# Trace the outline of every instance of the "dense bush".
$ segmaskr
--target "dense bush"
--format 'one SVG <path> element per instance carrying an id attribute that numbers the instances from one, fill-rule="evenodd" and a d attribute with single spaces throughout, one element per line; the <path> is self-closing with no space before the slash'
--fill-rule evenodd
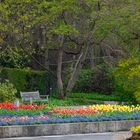
<path id="1" fill-rule="evenodd" d="M 114 77 L 109 68 L 105 65 L 101 65 L 97 67 L 93 70 L 81 70 L 81 72 L 79 78 L 76 83 L 74 90 L 74 91 L 79 92 L 93 92 L 91 91 L 99 92 L 107 94 L 111 94 L 113 92 L 114 88 Z"/>
<path id="2" fill-rule="evenodd" d="M 92 91 L 92 84 L 91 84 L 93 72 L 94 71 L 90 70 L 83 69 L 82 71 L 81 69 L 80 75 L 77 81 L 75 86 L 74 91 L 81 92 L 88 92 Z"/>
<path id="3" fill-rule="evenodd" d="M 14 86 L 14 85 L 8 82 L 4 82 L 6 83 L 0 83 L 0 102 L 6 102 L 13 101 L 16 95 L 17 91 Z"/>
<path id="4" fill-rule="evenodd" d="M 45 93 L 49 92 L 50 86 L 50 78 L 49 73 L 48 73 L 45 71 L 38 71 L 27 69 L 18 69 L 12 68 L 14 69 L 8 68 L 3 68 L 1 71 L 1 82 L 2 82 L 6 79 L 8 79 L 16 88 L 18 92 L 18 97 L 19 95 L 19 91 L 32 91 L 39 90 L 41 94 L 47 94 Z"/>
<path id="5" fill-rule="evenodd" d="M 131 103 L 129 104 L 134 103 L 135 99 L 133 94 L 132 93 L 125 90 L 121 85 L 116 85 L 115 90 L 113 93 L 113 95 L 115 95 L 119 97 L 120 99 L 120 101 L 124 101 L 129 103 Z M 117 82 L 115 83 L 117 84 Z"/>
<path id="6" fill-rule="evenodd" d="M 129 97 L 135 101 L 136 99 L 137 103 L 140 103 L 140 62 L 139 57 L 131 57 L 131 58 L 120 61 L 118 65 L 118 68 L 116 68 L 115 73 L 117 87 L 118 87 L 122 88 L 125 92 L 127 94 L 131 96 Z"/>
<path id="7" fill-rule="evenodd" d="M 136 91 L 135 93 L 134 91 L 134 96 L 137 102 L 140 103 L 140 91 Z"/>

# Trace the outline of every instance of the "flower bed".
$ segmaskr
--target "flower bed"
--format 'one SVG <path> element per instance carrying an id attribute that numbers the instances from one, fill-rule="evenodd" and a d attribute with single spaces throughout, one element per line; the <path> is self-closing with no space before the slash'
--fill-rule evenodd
<path id="1" fill-rule="evenodd" d="M 8 103 L 9 104 L 4 103 L 2 104 L 0 104 L 0 126 L 11 125 L 20 125 L 43 124 L 62 123 L 85 122 L 93 122 L 108 121 L 127 120 L 140 120 L 140 106 L 128 106 L 110 105 L 95 105 L 76 110 L 48 110 L 45 106 L 25 105 L 21 105 L 18 107 L 17 107 L 12 104 Z"/>
<path id="2" fill-rule="evenodd" d="M 112 111 L 110 112 L 118 111 L 122 112 L 126 111 L 124 112 L 128 111 L 126 112 L 131 112 L 135 111 L 140 110 L 140 106 L 138 105 L 139 106 L 135 106 L 131 105 L 133 106 L 129 106 L 123 105 L 124 106 L 120 105 L 112 105 L 108 104 L 110 105 L 95 105 L 89 106 L 89 109 L 96 110 L 104 112 L 108 112 Z"/>

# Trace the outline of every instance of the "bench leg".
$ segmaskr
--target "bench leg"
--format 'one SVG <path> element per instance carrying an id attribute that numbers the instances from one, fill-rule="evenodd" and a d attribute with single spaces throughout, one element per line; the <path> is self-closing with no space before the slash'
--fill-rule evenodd
<path id="1" fill-rule="evenodd" d="M 22 105 L 24 101 L 24 100 L 22 97 Z"/>
<path id="2" fill-rule="evenodd" d="M 30 99 L 30 105 L 34 104 L 33 103 L 33 99 L 31 97 Z"/>

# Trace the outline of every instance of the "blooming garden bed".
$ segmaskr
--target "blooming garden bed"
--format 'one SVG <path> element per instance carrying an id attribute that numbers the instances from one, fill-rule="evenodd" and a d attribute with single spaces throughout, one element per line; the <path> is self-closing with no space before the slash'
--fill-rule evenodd
<path id="1" fill-rule="evenodd" d="M 93 122 L 110 121 L 129 120 L 140 120 L 140 106 L 130 106 L 110 105 L 95 105 L 87 107 L 85 107 L 81 109 L 73 110 L 75 109 L 70 110 L 66 109 L 60 110 L 51 109 L 51 110 L 45 105 L 41 106 L 33 105 L 21 105 L 18 107 L 10 103 L 1 103 L 0 106 L 0 126 L 19 125 L 26 125 L 45 124 L 65 123 L 69 123 L 88 122 Z"/>

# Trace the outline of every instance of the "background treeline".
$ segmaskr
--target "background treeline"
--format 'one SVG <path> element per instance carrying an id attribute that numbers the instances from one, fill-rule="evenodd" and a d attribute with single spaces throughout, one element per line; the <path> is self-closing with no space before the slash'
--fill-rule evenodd
<path id="1" fill-rule="evenodd" d="M 94 91 L 106 94 L 114 94 L 114 92 L 118 92 L 118 93 L 128 97 L 132 96 L 139 101 L 139 72 L 140 31 L 140 0 L 131 1 L 133 0 L 58 0 L 54 1 L 46 0 L 0 0 L 0 62 L 2 67 L 18 68 L 19 69 L 27 68 L 45 70 L 55 77 L 54 81 L 57 88 L 57 97 L 62 98 L 69 96 L 72 91 L 78 92 L 90 92 Z M 25 78 L 33 79 L 30 77 L 37 77 L 33 75 Z M 48 86 L 41 87 L 41 91 L 45 89 Z M 30 89 L 27 83 L 26 89 Z M 32 81 L 40 81 L 35 79 Z M 45 79 L 46 76 L 41 76 Z"/>

